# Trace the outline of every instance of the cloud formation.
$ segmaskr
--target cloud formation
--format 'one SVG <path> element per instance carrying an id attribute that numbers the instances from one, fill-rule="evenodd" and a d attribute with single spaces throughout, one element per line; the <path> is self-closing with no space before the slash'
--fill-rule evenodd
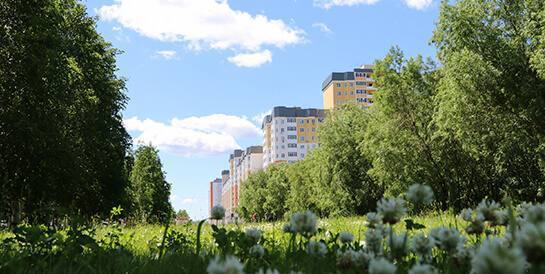
<path id="1" fill-rule="evenodd" d="M 178 155 L 187 157 L 197 155 L 202 156 L 226 153 L 239 148 L 236 138 L 249 137 L 257 137 L 261 136 L 261 130 L 248 119 L 241 117 L 222 114 L 214 114 L 209 116 L 191 117 L 182 119 L 174 118 L 167 124 L 148 119 L 141 120 L 137 116 L 124 120 L 124 125 L 128 131 L 133 133 L 135 143 L 140 144 L 152 144 L 160 149 Z"/>
<path id="2" fill-rule="evenodd" d="M 110 21 L 116 21 L 124 27 L 131 29 L 144 36 L 162 41 L 173 42 L 186 42 L 190 48 L 197 49 L 208 48 L 226 50 L 234 50 L 240 52 L 263 53 L 263 47 L 283 47 L 303 42 L 304 32 L 298 28 L 289 26 L 281 20 L 270 19 L 263 15 L 252 15 L 246 12 L 232 9 L 226 0 L 117 0 L 114 4 L 102 6 L 98 11 L 101 18 Z"/>
<path id="3" fill-rule="evenodd" d="M 262 65 L 268 63 L 272 62 L 272 53 L 268 50 L 264 50 L 264 51 L 252 53 L 238 54 L 234 56 L 228 58 L 228 61 L 234 64 L 238 67 L 254 68 Z"/>
<path id="4" fill-rule="evenodd" d="M 314 0 L 314 5 L 321 8 L 325 9 L 329 9 L 335 6 L 353 6 L 362 4 L 369 5 L 375 4 L 375 3 L 379 1 L 380 0 Z"/>
<path id="5" fill-rule="evenodd" d="M 422 10 L 428 7 L 432 4 L 432 0 L 403 0 L 408 7 L 419 10 Z"/>
<path id="6" fill-rule="evenodd" d="M 312 24 L 312 27 L 318 28 L 321 32 L 328 34 L 331 34 L 332 32 L 330 28 L 324 23 L 320 22 L 317 22 Z"/>
<path id="7" fill-rule="evenodd" d="M 173 50 L 162 50 L 160 51 L 156 51 L 155 53 L 156 55 L 161 57 L 167 60 L 169 60 L 173 59 L 177 57 L 177 52 Z"/>

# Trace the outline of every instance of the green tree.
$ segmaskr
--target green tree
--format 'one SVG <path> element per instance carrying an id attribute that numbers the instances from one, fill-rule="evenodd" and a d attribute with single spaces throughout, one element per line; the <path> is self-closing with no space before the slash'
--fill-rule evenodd
<path id="1" fill-rule="evenodd" d="M 241 184 L 240 189 L 240 195 L 239 199 L 238 212 L 241 217 L 247 220 L 251 220 L 253 215 L 255 214 L 258 220 L 263 220 L 265 217 L 265 211 L 263 206 L 266 200 L 265 188 L 266 188 L 268 179 L 268 175 L 265 170 L 260 170 L 248 176 L 248 178 Z"/>
<path id="2" fill-rule="evenodd" d="M 288 168 L 288 163 L 279 163 L 269 166 L 266 171 L 267 177 L 267 182 L 263 191 L 265 199 L 265 201 L 262 206 L 265 214 L 266 221 L 277 220 L 281 219 L 286 211 L 286 200 L 289 187 L 288 177 L 286 175 L 286 171 Z"/>
<path id="3" fill-rule="evenodd" d="M 158 154 L 158 150 L 149 144 L 138 148 L 135 153 L 135 159 L 130 178 L 129 192 L 132 203 L 132 214 L 138 221 L 145 222 L 165 222 L 171 219 L 173 210 L 169 201 L 170 191 L 170 184 L 165 179 L 165 175 L 162 169 L 162 164 Z"/>
<path id="4" fill-rule="evenodd" d="M 24 218 L 32 222 L 46 222 L 61 214 L 72 213 L 107 216 L 111 208 L 122 203 L 123 192 L 127 182 L 123 172 L 126 152 L 130 149 L 130 139 L 122 124 L 121 112 L 127 100 L 124 81 L 117 76 L 115 58 L 118 52 L 98 34 L 95 28 L 95 19 L 89 17 L 83 5 L 74 0 L 59 1 L 16 0 L 0 2 L 0 187 L 0 212 L 15 223 Z"/>

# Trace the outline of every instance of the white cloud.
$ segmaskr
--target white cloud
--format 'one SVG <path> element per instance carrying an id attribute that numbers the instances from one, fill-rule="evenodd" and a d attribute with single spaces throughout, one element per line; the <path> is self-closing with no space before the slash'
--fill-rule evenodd
<path id="1" fill-rule="evenodd" d="M 264 50 L 264 51 L 252 53 L 238 54 L 234 56 L 228 58 L 228 61 L 234 64 L 238 67 L 242 67 L 253 68 L 263 65 L 272 61 L 272 53 L 268 50 Z"/>
<path id="2" fill-rule="evenodd" d="M 332 32 L 330 28 L 324 23 L 320 22 L 315 22 L 317 23 L 313 23 L 312 26 L 319 29 L 322 32 L 327 34 L 331 34 Z"/>
<path id="3" fill-rule="evenodd" d="M 432 1 L 433 0 L 403 0 L 408 7 L 413 8 L 418 10 L 422 10 L 426 8 L 431 5 Z"/>
<path id="4" fill-rule="evenodd" d="M 210 155 L 226 153 L 239 148 L 236 138 L 243 137 L 256 137 L 261 136 L 261 131 L 250 120 L 240 117 L 221 114 L 216 114 L 212 115 L 199 117 L 191 117 L 183 119 L 174 118 L 167 124 L 148 119 L 140 120 L 137 116 L 124 120 L 124 125 L 128 131 L 138 132 L 134 139 L 135 143 L 152 144 L 163 150 L 179 155 L 188 157 L 194 155 Z"/>
<path id="5" fill-rule="evenodd" d="M 260 113 L 252 117 L 252 120 L 259 126 L 261 126 L 262 123 L 264 118 L 272 112 L 270 111 L 265 111 L 267 112 Z"/>
<path id="6" fill-rule="evenodd" d="M 192 204 L 198 201 L 196 200 L 198 199 L 190 198 L 184 198 L 183 200 L 182 198 L 181 204 Z"/>
<path id="7" fill-rule="evenodd" d="M 159 56 L 167 60 L 169 60 L 173 59 L 177 57 L 177 52 L 173 50 L 160 50 L 162 51 L 157 51 L 155 52 L 156 56 Z"/>
<path id="8" fill-rule="evenodd" d="M 351 6 L 363 4 L 370 5 L 374 4 L 380 0 L 314 0 L 314 5 L 321 8 L 325 9 L 329 9 L 335 6 Z"/>
<path id="9" fill-rule="evenodd" d="M 117 0 L 111 5 L 104 5 L 97 11 L 103 20 L 114 20 L 120 23 L 123 27 L 132 29 L 144 36 L 162 41 L 185 41 L 190 49 L 212 48 L 217 49 L 229 49 L 237 51 L 255 52 L 262 51 L 266 46 L 282 47 L 303 42 L 304 32 L 298 28 L 289 26 L 281 20 L 275 19 L 270 19 L 263 15 L 252 15 L 246 12 L 232 9 L 226 0 Z"/>

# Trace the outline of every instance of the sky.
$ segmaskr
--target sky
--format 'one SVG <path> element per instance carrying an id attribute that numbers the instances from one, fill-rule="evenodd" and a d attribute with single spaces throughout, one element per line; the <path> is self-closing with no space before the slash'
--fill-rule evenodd
<path id="1" fill-rule="evenodd" d="M 97 28 L 105 39 L 122 52 L 118 57 L 118 74 L 127 80 L 127 93 L 130 99 L 123 113 L 125 126 L 132 137 L 135 145 L 151 143 L 159 149 L 167 180 L 172 186 L 171 201 L 176 210 L 186 209 L 193 220 L 207 217 L 209 182 L 220 175 L 221 170 L 228 169 L 228 158 L 232 150 L 262 143 L 261 120 L 274 106 L 297 106 L 307 108 L 322 108 L 321 82 L 332 72 L 349 71 L 364 64 L 370 64 L 383 57 L 391 47 L 397 45 L 409 56 L 420 55 L 434 57 L 435 49 L 429 43 L 438 16 L 439 0 L 144 0 L 84 0 L 90 15 L 98 17 Z"/>

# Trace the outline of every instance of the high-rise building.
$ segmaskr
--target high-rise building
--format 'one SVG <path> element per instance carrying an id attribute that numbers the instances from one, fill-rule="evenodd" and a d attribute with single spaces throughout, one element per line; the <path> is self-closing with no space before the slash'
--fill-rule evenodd
<path id="1" fill-rule="evenodd" d="M 231 205 L 231 198 L 232 200 L 231 194 L 231 190 L 230 171 L 228 170 L 224 170 L 220 173 L 222 174 L 222 187 L 221 204 L 226 210 L 226 216 L 227 216 L 231 213 L 229 212 L 228 212 L 232 206 Z"/>
<path id="2" fill-rule="evenodd" d="M 222 200 L 221 202 L 222 194 L 222 179 L 218 178 L 216 178 L 216 179 L 210 182 L 210 186 L 209 193 L 210 202 L 209 215 L 211 212 L 211 210 L 214 206 L 218 205 L 222 205 Z"/>
<path id="3" fill-rule="evenodd" d="M 374 86 L 374 81 L 371 77 L 373 70 L 372 65 L 364 65 L 359 68 L 355 68 L 353 71 L 345 72 L 333 72 L 323 81 L 322 86 L 324 110 L 325 109 L 329 110 L 344 104 L 352 103 L 362 107 L 363 108 L 367 108 L 373 104 L 373 96 L 376 90 Z"/>
<path id="4" fill-rule="evenodd" d="M 290 107 L 278 106 L 273 108 L 271 114 L 264 117 L 262 128 L 264 133 L 263 150 L 263 166 L 264 168 L 273 163 L 278 162 L 294 162 L 305 158 L 308 152 L 318 146 L 317 128 L 320 123 L 322 123 L 325 117 L 325 111 L 321 109 L 303 109 L 299 107 Z"/>

